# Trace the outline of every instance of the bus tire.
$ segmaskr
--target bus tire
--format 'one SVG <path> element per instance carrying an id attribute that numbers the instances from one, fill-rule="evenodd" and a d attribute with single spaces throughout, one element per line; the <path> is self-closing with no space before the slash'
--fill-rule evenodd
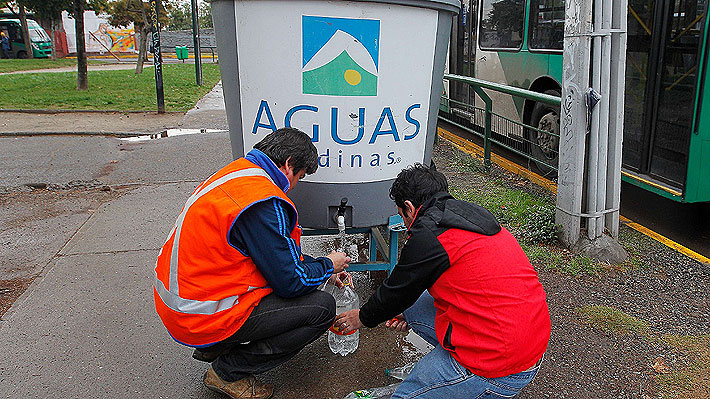
<path id="1" fill-rule="evenodd" d="M 17 54 L 17 58 L 20 59 L 27 59 L 28 57 L 26 51 L 19 51 Z"/>
<path id="2" fill-rule="evenodd" d="M 527 133 L 530 147 L 530 154 L 537 168 L 543 176 L 552 177 L 557 177 L 557 170 L 547 165 L 552 165 L 557 166 L 559 162 L 560 108 L 543 103 L 536 102 L 531 113 L 530 121 L 530 125 L 542 130 L 549 131 L 557 136 L 547 134 L 529 129 Z M 561 91 L 552 89 L 544 91 L 544 94 L 560 97 Z"/>

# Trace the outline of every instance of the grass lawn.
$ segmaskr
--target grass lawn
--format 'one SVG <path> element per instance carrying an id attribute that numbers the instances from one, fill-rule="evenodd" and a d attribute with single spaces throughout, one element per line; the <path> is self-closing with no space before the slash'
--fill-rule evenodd
<path id="1" fill-rule="evenodd" d="M 0 107 L 7 109 L 77 109 L 143 111 L 152 111 L 157 109 L 155 82 L 155 74 L 153 68 L 146 68 L 142 74 L 136 76 L 133 70 L 88 71 L 89 90 L 81 92 L 76 90 L 76 72 L 58 73 L 32 73 L 0 76 Z M 218 64 L 203 64 L 203 86 L 196 86 L 194 64 L 165 64 L 163 68 L 163 76 L 166 111 L 187 111 L 220 80 L 220 76 Z"/>
<path id="2" fill-rule="evenodd" d="M 76 67 L 76 59 L 67 59 L 63 58 L 52 61 L 50 57 L 45 59 L 0 59 L 0 73 L 4 73 L 18 71 L 67 67 Z M 104 64 L 107 62 L 100 60 L 89 60 L 89 65 L 97 65 Z"/>

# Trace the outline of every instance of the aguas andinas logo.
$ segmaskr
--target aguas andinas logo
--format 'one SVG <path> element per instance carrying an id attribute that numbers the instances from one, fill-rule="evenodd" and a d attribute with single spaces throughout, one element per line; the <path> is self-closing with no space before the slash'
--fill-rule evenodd
<path id="1" fill-rule="evenodd" d="M 380 20 L 342 18 L 315 16 L 302 16 L 302 44 L 303 62 L 302 73 L 304 94 L 343 96 L 377 96 L 380 24 Z"/>

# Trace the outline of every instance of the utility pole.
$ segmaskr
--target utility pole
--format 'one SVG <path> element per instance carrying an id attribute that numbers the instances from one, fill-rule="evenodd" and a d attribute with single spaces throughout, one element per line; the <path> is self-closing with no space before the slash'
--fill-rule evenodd
<path id="1" fill-rule="evenodd" d="M 87 62 L 85 46 L 84 23 L 84 0 L 74 0 L 75 29 L 77 58 L 77 90 L 84 91 L 88 90 L 88 81 Z"/>
<path id="2" fill-rule="evenodd" d="M 626 253 L 618 242 L 621 171 L 621 145 L 623 133 L 626 42 L 626 20 L 627 0 L 575 0 L 565 2 L 566 12 L 563 63 L 562 115 L 560 137 L 560 152 L 556 220 L 563 228 L 561 239 L 572 249 L 602 261 L 617 263 L 626 259 Z"/>
<path id="3" fill-rule="evenodd" d="M 193 31 L 194 53 L 195 65 L 196 81 L 197 85 L 202 86 L 203 82 L 202 69 L 201 57 L 200 40 L 200 35 L 198 19 L 198 11 L 197 0 L 191 0 L 192 6 L 192 25 Z"/>
<path id="4" fill-rule="evenodd" d="M 160 0 L 150 0 L 150 18 L 152 34 L 152 46 L 154 63 L 157 99 L 158 111 L 159 115 L 165 113 L 164 92 L 162 70 L 162 57 L 160 47 L 160 31 L 158 15 L 160 4 Z"/>

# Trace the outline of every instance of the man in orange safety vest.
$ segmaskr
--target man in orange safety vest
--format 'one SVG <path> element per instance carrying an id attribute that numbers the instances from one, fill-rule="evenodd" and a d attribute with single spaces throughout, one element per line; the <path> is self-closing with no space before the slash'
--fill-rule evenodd
<path id="1" fill-rule="evenodd" d="M 155 270 L 154 295 L 156 310 L 174 341 L 196 348 L 192 357 L 212 363 L 203 379 L 205 386 L 234 398 L 267 398 L 273 395 L 273 386 L 258 381 L 253 376 L 282 364 L 325 332 L 332 324 L 335 317 L 335 303 L 331 295 L 316 288 L 330 278 L 337 285 L 342 286 L 342 279 L 350 277 L 344 271 L 351 259 L 344 253 L 335 251 L 324 257 L 315 258 L 302 254 L 300 244 L 301 230 L 295 205 L 285 194 L 302 178 L 315 172 L 318 166 L 316 149 L 308 135 L 294 128 L 283 128 L 267 135 L 246 154 L 218 171 L 197 187 L 187 201 L 158 257 Z"/>

